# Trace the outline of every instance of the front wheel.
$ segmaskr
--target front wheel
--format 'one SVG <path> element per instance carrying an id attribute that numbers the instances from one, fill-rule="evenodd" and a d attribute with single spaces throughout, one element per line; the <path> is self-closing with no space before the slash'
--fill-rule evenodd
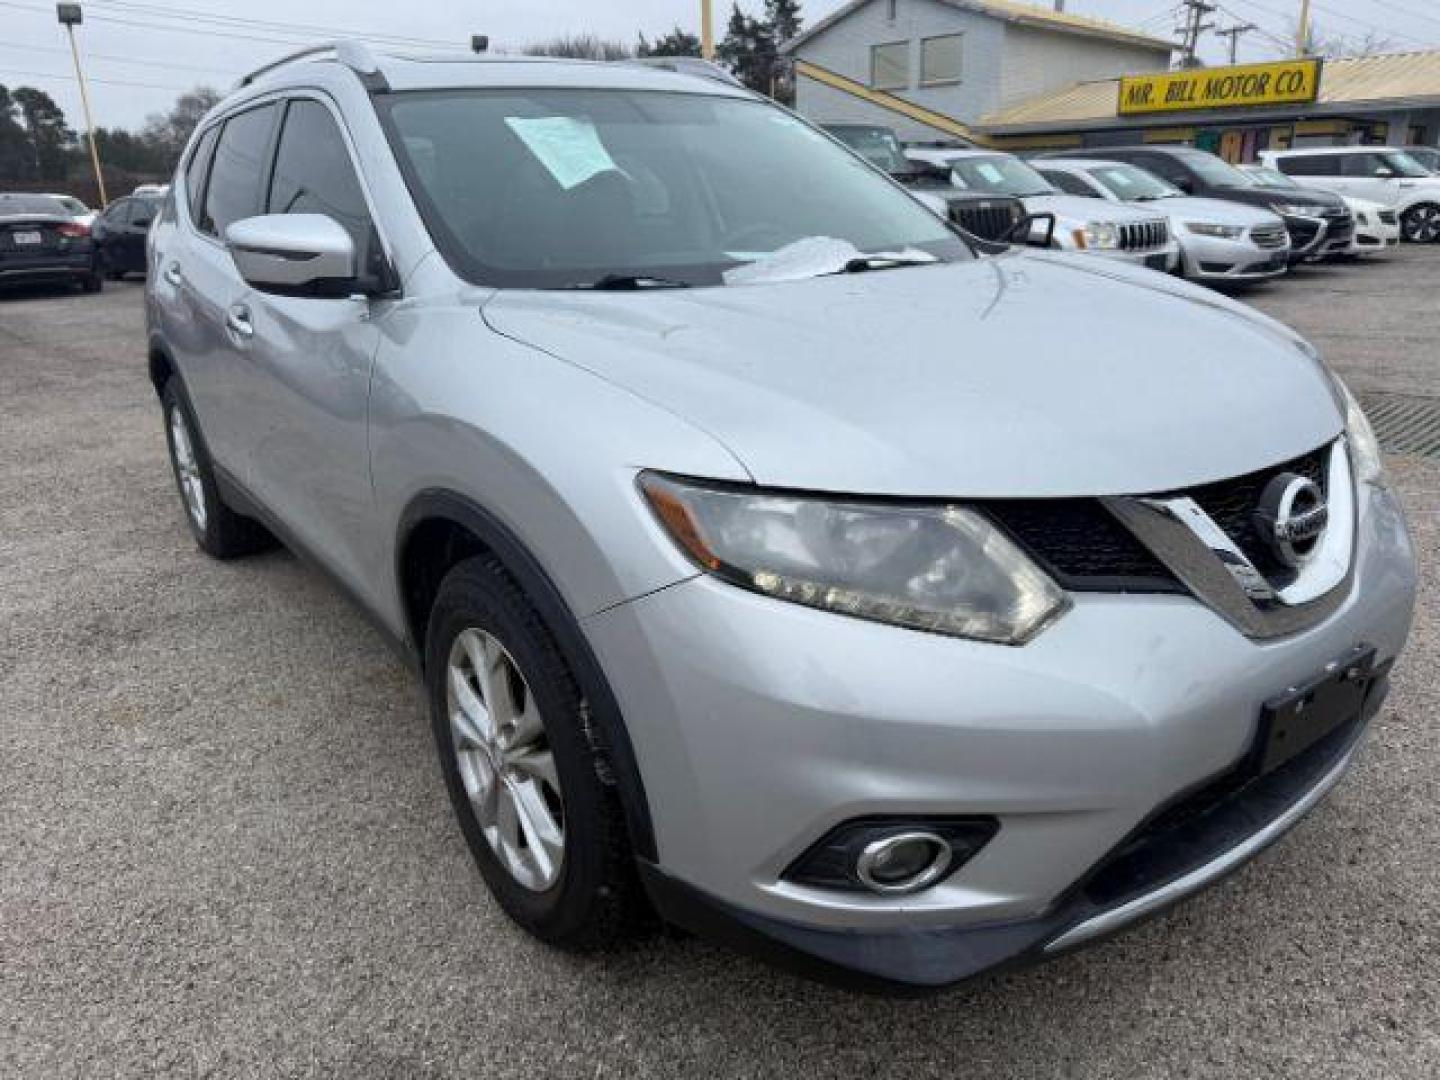
<path id="1" fill-rule="evenodd" d="M 1440 239 L 1440 205 L 1432 204 L 1420 204 L 1409 209 L 1401 216 L 1401 229 L 1403 240 L 1414 243 L 1433 243 Z"/>
<path id="2" fill-rule="evenodd" d="M 633 934 L 644 912 L 612 768 L 567 661 L 557 643 L 514 581 L 494 558 L 481 555 L 458 564 L 443 579 L 429 622 L 426 644 L 426 670 L 434 735 L 446 783 L 467 844 L 492 894 L 513 920 L 543 941 L 566 949 L 591 949 L 609 946 Z"/>

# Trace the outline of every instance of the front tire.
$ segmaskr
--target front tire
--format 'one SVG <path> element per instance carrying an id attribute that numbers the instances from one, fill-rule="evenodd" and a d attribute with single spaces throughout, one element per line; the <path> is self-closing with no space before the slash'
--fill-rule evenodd
<path id="1" fill-rule="evenodd" d="M 192 412 L 176 378 L 167 381 L 161 396 L 167 442 L 173 471 L 190 530 L 201 550 L 218 559 L 230 559 L 274 547 L 274 539 L 258 522 L 237 513 L 224 502 L 218 490 L 212 465 Z"/>
<path id="2" fill-rule="evenodd" d="M 434 735 L 446 784 L 466 842 L 492 894 L 513 921 L 548 944 L 574 951 L 611 947 L 632 935 L 642 922 L 644 911 L 612 768 L 583 698 L 560 647 L 515 582 L 493 556 L 478 556 L 457 564 L 442 580 L 426 636 L 426 673 Z"/>
<path id="3" fill-rule="evenodd" d="M 1409 209 L 1401 216 L 1401 232 L 1403 240 L 1413 243 L 1433 243 L 1440 239 L 1440 204 L 1423 203 Z"/>

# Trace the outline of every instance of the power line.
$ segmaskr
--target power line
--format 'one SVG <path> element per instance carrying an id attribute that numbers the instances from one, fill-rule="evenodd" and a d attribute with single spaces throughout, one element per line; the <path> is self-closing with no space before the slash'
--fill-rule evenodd
<path id="1" fill-rule="evenodd" d="M 1225 28 L 1215 30 L 1216 36 L 1229 38 L 1228 52 L 1229 56 L 1229 64 L 1234 65 L 1237 61 L 1237 50 L 1239 38 L 1245 34 L 1259 29 L 1254 23 L 1244 23 Z"/>
<path id="2" fill-rule="evenodd" d="M 160 6 L 123 0 L 110 0 L 103 7 L 133 11 L 148 17 L 166 17 L 223 24 L 272 32 L 335 35 L 334 28 L 321 25 L 268 20 L 220 14 L 182 7 Z M 426 38 L 416 36 L 351 30 L 348 34 L 359 39 L 375 42 L 391 42 L 408 45 L 443 48 L 457 48 L 459 43 L 452 41 Z"/>
<path id="3" fill-rule="evenodd" d="M 88 59 L 174 70 L 192 71 L 210 74 L 214 76 L 231 76 L 239 73 L 229 70 L 218 70 L 212 65 L 191 65 L 160 61 L 151 61 L 103 53 L 88 52 L 86 54 Z M 23 45 L 0 41 L 0 48 L 29 52 L 43 52 L 65 54 L 69 51 L 63 48 L 37 45 Z"/>
<path id="4" fill-rule="evenodd" d="M 1196 66 L 1198 61 L 1196 56 L 1200 35 L 1205 31 L 1214 28 L 1214 23 L 1202 23 L 1204 16 L 1215 11 L 1215 5 L 1202 0 L 1184 0 L 1186 25 L 1176 30 L 1183 38 L 1180 48 L 1182 52 L 1180 65 L 1183 69 Z"/>
<path id="5" fill-rule="evenodd" d="M 184 91 L 193 89 L 193 86 L 183 86 L 175 84 L 158 84 L 103 78 L 98 78 L 91 76 L 90 81 L 112 85 L 159 90 L 177 90 Z M 73 83 L 78 82 L 74 73 L 51 73 L 6 69 L 5 74 L 7 78 L 16 77 L 43 79 L 58 79 Z"/>

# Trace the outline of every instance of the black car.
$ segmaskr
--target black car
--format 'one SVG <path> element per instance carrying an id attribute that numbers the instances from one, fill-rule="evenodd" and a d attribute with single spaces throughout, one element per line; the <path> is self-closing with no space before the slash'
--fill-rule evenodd
<path id="1" fill-rule="evenodd" d="M 1073 149 L 1047 154 L 1041 157 L 1092 158 L 1125 162 L 1150 171 L 1190 195 L 1233 201 L 1272 210 L 1284 219 L 1291 238 L 1291 262 L 1347 253 L 1355 230 L 1354 216 L 1341 196 L 1320 190 L 1263 186 L 1214 154 L 1193 148 L 1149 145 Z"/>
<path id="2" fill-rule="evenodd" d="M 78 282 L 88 292 L 99 292 L 103 283 L 89 226 L 73 217 L 70 211 L 58 198 L 42 195 L 0 193 L 0 286 L 31 282 Z"/>
<path id="3" fill-rule="evenodd" d="M 112 280 L 119 280 L 128 272 L 146 273 L 146 241 L 151 224 L 159 211 L 161 199 L 151 196 L 130 196 L 113 201 L 96 220 L 92 228 L 93 235 L 103 270 Z"/>
<path id="4" fill-rule="evenodd" d="M 900 141 L 891 128 L 880 125 L 835 124 L 822 125 L 823 129 L 907 188 L 933 196 L 944 203 L 948 219 L 973 236 L 989 241 L 1006 242 L 1025 215 L 1023 203 L 1012 196 L 964 191 L 954 185 L 948 169 L 908 158 Z"/>

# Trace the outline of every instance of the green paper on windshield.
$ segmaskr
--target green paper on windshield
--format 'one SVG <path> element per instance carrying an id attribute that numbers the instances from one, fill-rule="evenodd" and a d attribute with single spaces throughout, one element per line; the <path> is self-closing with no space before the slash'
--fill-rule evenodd
<path id="1" fill-rule="evenodd" d="M 601 172 L 617 167 L 600 140 L 590 120 L 564 116 L 538 118 L 506 117 L 505 122 L 562 187 L 568 190 Z"/>

